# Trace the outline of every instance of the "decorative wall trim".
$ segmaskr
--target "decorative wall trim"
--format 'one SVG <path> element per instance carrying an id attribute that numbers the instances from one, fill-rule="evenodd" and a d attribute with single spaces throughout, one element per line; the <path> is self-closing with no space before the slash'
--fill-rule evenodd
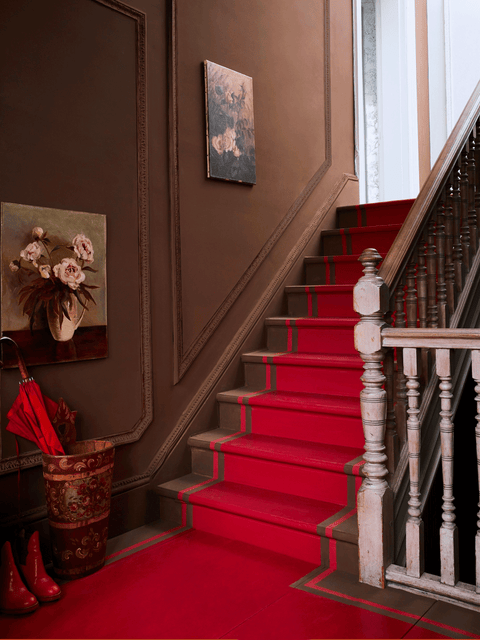
<path id="1" fill-rule="evenodd" d="M 174 307 L 174 384 L 178 383 L 221 322 L 233 304 L 245 288 L 258 269 L 329 169 L 332 163 L 331 118 L 331 70 L 330 47 L 330 0 L 324 0 L 324 96 L 325 160 L 297 198 L 256 257 L 221 304 L 188 350 L 184 353 L 183 338 L 182 276 L 181 265 L 179 181 L 178 136 L 177 51 L 178 47 L 177 22 L 177 0 L 171 0 L 170 61 L 170 125 L 171 137 L 170 148 L 171 194 L 172 262 Z"/>
<path id="2" fill-rule="evenodd" d="M 146 18 L 144 13 L 130 7 L 118 0 L 91 0 L 135 20 L 136 26 L 136 71 L 137 155 L 137 208 L 139 232 L 139 266 L 141 357 L 142 414 L 131 430 L 123 433 L 103 437 L 118 446 L 138 441 L 153 420 L 152 371 L 152 351 L 150 299 L 149 250 L 148 185 L 147 113 L 146 90 Z M 16 471 L 20 467 L 21 469 L 41 465 L 41 453 L 28 452 L 20 456 L 18 460 L 16 456 L 5 458 L 0 461 L 0 476 Z"/>
<path id="3" fill-rule="evenodd" d="M 151 477 L 157 472 L 178 443 L 218 382 L 240 350 L 243 343 L 256 324 L 262 317 L 276 292 L 282 285 L 296 261 L 300 258 L 306 247 L 320 227 L 327 214 L 349 182 L 358 182 L 358 178 L 353 175 L 344 173 L 334 186 L 306 229 L 265 291 L 261 299 L 240 328 L 228 346 L 201 388 L 194 397 L 180 418 L 167 439 L 157 453 L 143 475 L 137 477 L 137 481 Z"/>
<path id="4" fill-rule="evenodd" d="M 169 141 L 170 207 L 171 229 L 171 247 L 173 310 L 175 314 L 173 320 L 174 356 L 174 384 L 178 382 L 184 373 L 180 372 L 183 354 L 183 329 L 181 251 L 180 208 L 179 181 L 178 132 L 178 45 L 177 22 L 177 0 L 171 0 L 170 6 L 169 55 L 169 128 L 170 136 Z"/>

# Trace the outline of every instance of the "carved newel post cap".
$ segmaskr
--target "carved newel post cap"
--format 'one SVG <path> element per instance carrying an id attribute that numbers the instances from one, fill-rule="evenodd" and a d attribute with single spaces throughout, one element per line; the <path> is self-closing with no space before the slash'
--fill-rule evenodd
<path id="1" fill-rule="evenodd" d="M 373 273 L 376 269 L 377 265 L 381 262 L 382 258 L 378 251 L 374 248 L 367 248 L 361 254 L 358 259 L 364 267 L 364 273 L 367 274 L 367 270 L 369 271 L 373 268 L 374 271 L 371 271 Z"/>
<path id="2" fill-rule="evenodd" d="M 357 283 L 354 288 L 354 310 L 362 316 L 377 316 L 382 315 L 388 311 L 389 302 L 388 295 L 388 288 L 381 277 L 377 274 L 378 271 L 377 266 L 382 258 L 376 249 L 372 248 L 365 249 L 358 260 L 364 265 L 364 275 Z"/>

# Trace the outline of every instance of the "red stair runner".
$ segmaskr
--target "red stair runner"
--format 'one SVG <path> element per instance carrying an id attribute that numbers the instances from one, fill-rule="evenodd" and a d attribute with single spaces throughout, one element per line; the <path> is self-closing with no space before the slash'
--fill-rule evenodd
<path id="1" fill-rule="evenodd" d="M 266 350 L 243 354 L 242 360 L 245 371 L 245 387 L 218 394 L 219 428 L 190 437 L 189 442 L 192 451 L 193 473 L 161 485 L 158 489 L 164 501 L 186 504 L 187 524 L 204 531 L 215 533 L 315 563 L 328 563 L 328 537 L 337 539 L 337 552 L 351 559 L 351 571 L 356 572 L 356 540 L 355 497 L 361 483 L 363 442 L 359 397 L 361 387 L 362 362 L 354 348 L 353 329 L 358 319 L 353 310 L 352 290 L 362 271 L 357 257 L 366 247 L 375 247 L 382 255 L 386 254 L 413 203 L 409 200 L 339 208 L 337 212 L 338 229 L 322 232 L 321 240 L 322 256 L 305 258 L 306 284 L 286 287 L 289 317 L 266 319 L 267 339 Z"/>

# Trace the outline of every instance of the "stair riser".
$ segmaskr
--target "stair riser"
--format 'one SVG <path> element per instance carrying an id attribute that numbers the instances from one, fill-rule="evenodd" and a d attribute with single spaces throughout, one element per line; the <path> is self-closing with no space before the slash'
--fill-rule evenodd
<path id="1" fill-rule="evenodd" d="M 158 495 L 159 504 L 159 519 L 171 522 L 180 525 L 182 524 L 182 511 L 184 506 L 181 501 L 166 496 Z"/>
<path id="2" fill-rule="evenodd" d="M 311 367 L 298 365 L 292 366 L 280 364 L 269 365 L 262 363 L 245 363 L 245 377 L 247 386 L 258 389 L 264 388 L 273 389 L 284 392 L 301 393 L 313 393 L 327 395 L 344 396 L 346 387 L 350 396 L 358 395 L 363 387 L 360 377 L 363 372 L 362 368 Z"/>
<path id="3" fill-rule="evenodd" d="M 349 446 L 362 448 L 364 444 L 363 431 L 361 418 L 304 411 L 277 409 L 279 408 L 251 406 L 253 407 L 244 407 L 244 416 L 245 428 L 255 434 L 298 439 L 316 443 L 333 444 L 341 444 L 347 442 Z M 220 426 L 238 432 L 242 429 L 241 406 L 229 403 L 219 402 Z"/>
<path id="4" fill-rule="evenodd" d="M 353 293 L 334 292 L 327 291 L 311 292 L 304 291 L 294 292 L 287 292 L 288 314 L 294 317 L 344 317 L 353 318 L 357 316 L 353 309 Z"/>
<path id="5" fill-rule="evenodd" d="M 322 253 L 329 256 L 342 255 L 361 254 L 364 249 L 368 247 L 373 247 L 382 254 L 387 252 L 398 233 L 398 229 L 381 231 L 374 231 L 372 228 L 364 233 L 353 233 L 349 234 L 347 230 L 344 235 L 340 232 L 332 234 L 322 234 Z"/>
<path id="6" fill-rule="evenodd" d="M 280 526 L 195 504 L 192 508 L 192 524 L 195 529 L 222 536 L 235 540 L 248 543 L 266 549 L 315 564 L 317 566 L 321 564 L 321 538 L 317 535 Z"/>
<path id="7" fill-rule="evenodd" d="M 327 265 L 325 262 L 305 263 L 305 280 L 306 284 L 311 285 L 340 284 L 355 284 L 363 274 L 362 265 L 356 259 L 349 262 L 331 262 Z"/>
<path id="8" fill-rule="evenodd" d="M 250 420 L 252 433 L 282 437 L 287 437 L 319 443 L 330 444 L 339 444 L 347 442 L 350 447 L 364 447 L 363 429 L 361 419 L 359 418 L 292 410 L 288 411 L 266 407 L 252 407 Z"/>
<path id="9" fill-rule="evenodd" d="M 224 453 L 224 480 L 259 488 L 315 499 L 344 505 L 348 503 L 348 476 L 341 472 L 329 471 L 280 462 Z"/>
<path id="10" fill-rule="evenodd" d="M 360 227 L 393 224 L 403 224 L 412 204 L 407 205 L 403 204 L 390 204 L 383 207 L 370 207 L 363 205 L 357 207 L 341 208 L 337 210 L 337 227 L 342 228 Z"/>
<path id="11" fill-rule="evenodd" d="M 267 333 L 267 348 L 274 352 L 288 352 L 290 347 L 290 351 L 301 353 L 342 354 L 355 354 L 353 327 L 306 327 L 268 326 Z M 294 335 L 290 338 L 289 333 Z"/>
<path id="12" fill-rule="evenodd" d="M 192 472 L 198 474 L 212 478 L 214 474 L 214 468 L 213 451 L 190 446 L 192 463 Z"/>
<path id="13" fill-rule="evenodd" d="M 326 327 L 319 329 L 315 329 L 304 327 L 298 327 L 298 351 L 302 353 L 323 353 L 350 354 L 357 353 L 354 344 L 354 334 L 353 327 L 339 328 Z"/>
<path id="14" fill-rule="evenodd" d="M 353 574 L 358 580 L 359 572 L 358 549 L 358 545 L 343 541 L 337 540 L 336 543 L 336 550 L 337 570 L 351 574 Z"/>

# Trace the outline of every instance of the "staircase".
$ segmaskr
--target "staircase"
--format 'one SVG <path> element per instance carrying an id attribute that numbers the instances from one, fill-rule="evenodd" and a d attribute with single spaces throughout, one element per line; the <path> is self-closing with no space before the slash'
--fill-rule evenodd
<path id="1" fill-rule="evenodd" d="M 190 437 L 188 442 L 192 453 L 192 473 L 161 485 L 156 489 L 162 497 L 164 512 L 183 514 L 183 524 L 278 552 L 319 565 L 328 566 L 333 542 L 336 568 L 353 573 L 358 573 L 356 506 L 356 493 L 362 481 L 362 458 L 364 442 L 359 397 L 361 389 L 362 362 L 354 347 L 353 328 L 358 319 L 353 310 L 352 294 L 354 285 L 362 274 L 359 253 L 373 245 L 384 257 L 398 232 L 413 202 L 409 200 L 337 208 L 337 229 L 322 232 L 321 240 L 322 255 L 305 258 L 306 284 L 286 287 L 289 316 L 266 319 L 267 346 L 264 350 L 244 354 L 245 387 L 217 394 L 219 427 Z"/>

